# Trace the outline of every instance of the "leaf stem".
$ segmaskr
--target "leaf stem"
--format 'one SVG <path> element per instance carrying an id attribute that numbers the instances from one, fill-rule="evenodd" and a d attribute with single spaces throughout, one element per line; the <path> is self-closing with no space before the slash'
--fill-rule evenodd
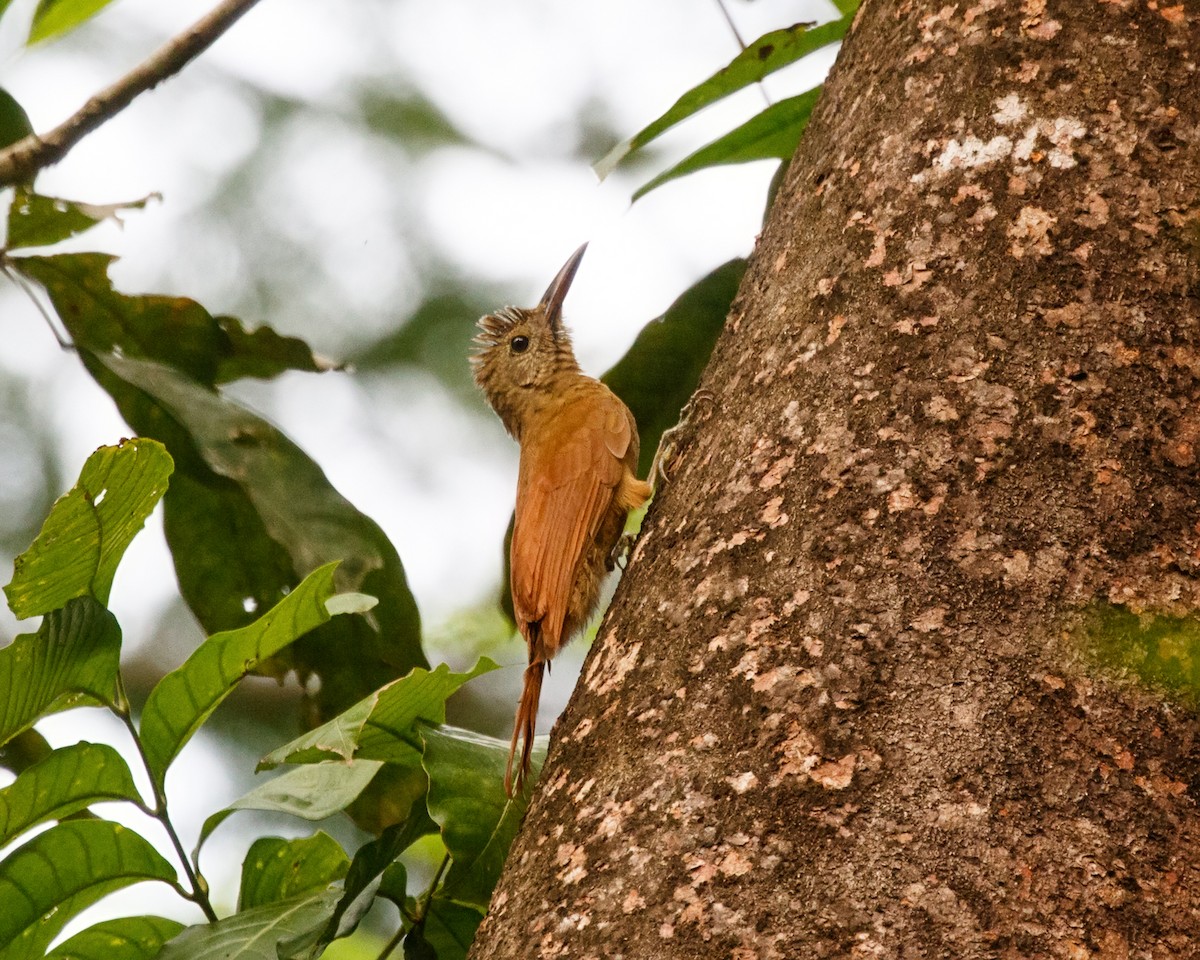
<path id="1" fill-rule="evenodd" d="M 397 931 L 384 947 L 378 956 L 377 960 L 386 960 L 408 934 L 424 926 L 432 899 L 439 885 L 451 858 L 447 850 L 423 898 L 419 901 L 415 915 L 411 918 L 411 925 L 406 929 L 402 923 Z M 403 916 L 408 917 L 402 906 L 400 910 Z"/>
<path id="2" fill-rule="evenodd" d="M 406 935 L 408 931 L 402 923 L 396 932 L 383 948 L 379 954 L 377 960 L 386 960 L 399 945 Z"/>
<path id="3" fill-rule="evenodd" d="M 181 896 L 195 903 L 203 912 L 209 922 L 216 922 L 218 918 L 209 898 L 209 889 L 206 881 L 198 869 L 194 868 L 170 819 L 165 792 L 159 783 L 150 765 L 137 729 L 133 722 L 129 702 L 126 696 L 122 679 L 118 673 L 117 684 L 117 702 L 112 707 L 129 733 L 149 778 L 154 794 L 154 805 L 152 809 L 141 804 L 142 809 L 162 825 L 168 836 L 184 871 L 191 889 L 190 893 L 179 884 L 174 885 Z"/>

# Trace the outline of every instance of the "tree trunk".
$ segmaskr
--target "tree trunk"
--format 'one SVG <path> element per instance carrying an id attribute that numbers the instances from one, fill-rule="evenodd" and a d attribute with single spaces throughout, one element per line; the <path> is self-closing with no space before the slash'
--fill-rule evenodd
<path id="1" fill-rule="evenodd" d="M 990 0 L 946 6 L 926 0 L 866 0 L 780 193 L 708 372 L 670 470 L 572 701 L 560 720 L 536 797 L 478 938 L 473 957 L 680 958 L 1180 958 L 1200 956 L 1200 765 L 1194 697 L 1200 669 L 1200 512 L 1197 508 L 1200 233 L 1200 21 L 1195 7 L 1166 0 Z M 1104 664 L 1108 656 L 1193 685 L 1167 692 Z"/>

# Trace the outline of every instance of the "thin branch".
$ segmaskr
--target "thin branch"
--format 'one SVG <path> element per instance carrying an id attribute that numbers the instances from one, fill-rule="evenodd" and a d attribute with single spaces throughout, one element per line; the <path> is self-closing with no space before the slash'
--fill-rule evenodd
<path id="1" fill-rule="evenodd" d="M 207 48 L 259 0 L 224 0 L 211 12 L 162 46 L 142 64 L 104 90 L 96 94 L 77 112 L 57 127 L 43 135 L 31 134 L 0 152 L 0 187 L 28 181 L 41 169 L 58 162 L 77 142 L 121 111 L 138 96 L 177 72 Z"/>
<path id="2" fill-rule="evenodd" d="M 142 761 L 154 792 L 155 804 L 153 808 L 141 807 L 164 827 L 178 858 L 191 888 L 190 892 L 178 883 L 172 884 L 184 898 L 198 905 L 210 923 L 215 923 L 218 918 L 211 904 L 207 882 L 190 860 L 169 816 L 165 793 L 159 784 L 131 715 L 131 711 L 122 680 L 118 674 L 118 702 L 114 711 L 127 730 Z"/>
<path id="3" fill-rule="evenodd" d="M 725 0 L 715 0 L 727 24 L 740 48 L 743 52 L 747 49 L 747 45 L 732 16 L 726 5 Z M 772 106 L 772 100 L 762 80 L 759 80 L 757 85 L 768 107 Z"/>

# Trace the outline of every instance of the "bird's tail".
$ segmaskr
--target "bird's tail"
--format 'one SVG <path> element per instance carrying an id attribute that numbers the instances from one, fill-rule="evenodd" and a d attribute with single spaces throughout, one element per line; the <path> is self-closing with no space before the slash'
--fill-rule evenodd
<path id="1" fill-rule="evenodd" d="M 516 714 L 505 778 L 505 791 L 511 797 L 521 792 L 529 773 L 538 707 L 546 663 L 538 658 L 529 664 L 524 673 L 524 686 Z M 521 746 L 521 754 L 514 783 L 513 770 L 519 742 Z"/>

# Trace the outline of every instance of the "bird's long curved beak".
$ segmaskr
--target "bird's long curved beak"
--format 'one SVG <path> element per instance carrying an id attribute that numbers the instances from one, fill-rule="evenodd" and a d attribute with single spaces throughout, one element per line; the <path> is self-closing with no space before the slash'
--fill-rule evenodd
<path id="1" fill-rule="evenodd" d="M 557 326 L 561 321 L 561 314 L 563 303 L 586 250 L 588 245 L 585 241 L 571 256 L 560 270 L 546 291 L 538 306 L 544 312 L 551 327 Z"/>

